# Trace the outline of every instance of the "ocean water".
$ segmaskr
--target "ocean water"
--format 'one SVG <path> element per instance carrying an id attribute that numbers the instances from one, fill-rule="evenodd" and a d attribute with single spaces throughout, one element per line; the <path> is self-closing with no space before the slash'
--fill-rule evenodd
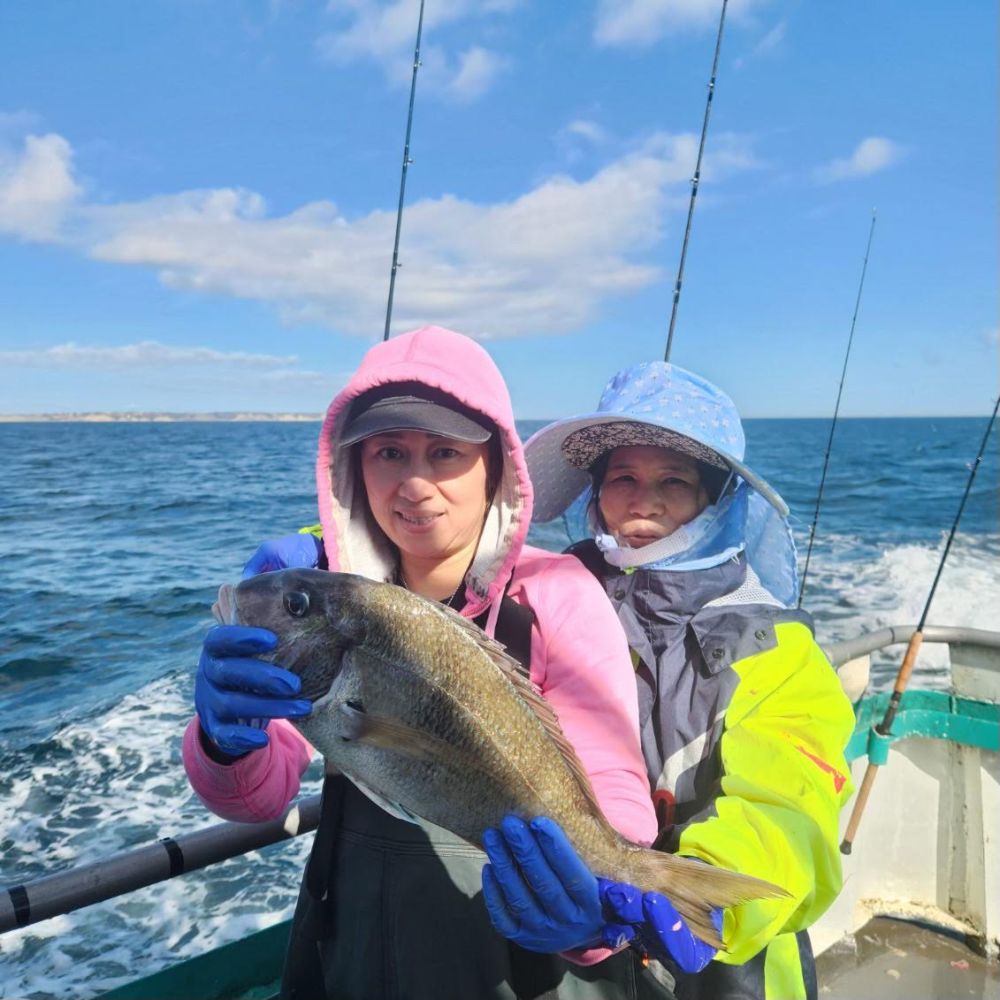
<path id="1" fill-rule="evenodd" d="M 316 520 L 312 474 L 318 423 L 170 423 L 166 424 L 0 424 L 0 862 L 0 884 L 7 886 L 215 822 L 191 793 L 180 765 L 180 734 L 192 711 L 193 671 L 218 584 L 234 579 L 257 542 Z M 844 420 L 838 427 L 805 603 L 815 617 L 821 644 L 889 624 L 914 623 L 919 617 L 985 426 L 985 419 Z M 308 849 L 308 837 L 0 937 L 0 996 L 84 998 L 289 916 Z M 997 445 L 994 433 L 929 616 L 930 623 L 1000 629 Z M 748 421 L 749 461 L 788 499 L 801 549 L 807 538 L 830 423 L 823 420 Z M 946 648 L 925 646 L 911 684 L 940 687 L 949 683 Z M 558 550 L 566 540 L 556 524 L 533 528 L 532 542 Z M 890 684 L 901 649 L 875 663 L 873 684 Z M 303 790 L 319 790 L 316 763 Z"/>

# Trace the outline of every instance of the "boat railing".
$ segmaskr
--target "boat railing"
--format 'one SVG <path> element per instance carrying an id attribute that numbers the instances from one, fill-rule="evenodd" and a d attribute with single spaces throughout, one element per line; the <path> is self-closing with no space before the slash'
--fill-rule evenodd
<path id="1" fill-rule="evenodd" d="M 836 668 L 849 661 L 896 644 L 907 644 L 916 630 L 917 625 L 901 625 L 886 627 L 822 647 L 827 656 Z M 1000 649 L 1000 632 L 972 628 L 928 625 L 923 629 L 923 642 L 928 643 L 967 644 Z"/>
<path id="2" fill-rule="evenodd" d="M 191 833 L 165 837 L 153 843 L 0 890 L 0 933 L 16 929 L 142 888 L 313 831 L 318 824 L 320 800 L 318 795 L 297 800 L 278 820 L 258 824 L 222 823 Z M 826 654 L 836 667 L 890 645 L 907 642 L 917 626 L 907 625 L 884 628 L 824 647 Z M 958 627 L 925 626 L 924 642 L 1000 649 L 1000 632 Z"/>
<path id="3" fill-rule="evenodd" d="M 319 817 L 320 795 L 299 799 L 276 821 L 249 824 L 226 822 L 186 834 L 163 838 L 150 844 L 45 876 L 24 884 L 10 887 L 0 893 L 0 933 L 31 924 L 143 888 L 188 872 L 194 871 L 315 830 Z"/>

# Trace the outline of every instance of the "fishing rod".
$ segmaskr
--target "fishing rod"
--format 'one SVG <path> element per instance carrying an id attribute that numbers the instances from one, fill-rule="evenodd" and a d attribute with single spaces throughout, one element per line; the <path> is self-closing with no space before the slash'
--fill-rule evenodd
<path id="1" fill-rule="evenodd" d="M 671 352 L 687 250 L 691 229 L 694 209 L 700 181 L 701 165 L 711 111 L 728 0 L 723 0 L 707 97 L 698 153 L 695 170 L 692 180 L 692 187 L 684 236 L 675 286 L 664 361 L 669 363 Z"/>
<path id="2" fill-rule="evenodd" d="M 902 663 L 896 678 L 892 695 L 882 722 L 874 729 L 881 737 L 889 735 L 922 642 L 924 627 L 934 595 L 984 452 L 1000 406 L 999 395 L 987 427 L 977 456 L 971 467 L 966 487 L 937 569 L 927 600 L 917 627 L 910 640 Z M 879 766 L 869 761 L 840 849 L 843 854 L 849 854 Z"/>
<path id="3" fill-rule="evenodd" d="M 849 336 L 838 392 L 825 455 L 813 519 L 810 531 L 807 550 L 799 592 L 797 607 L 801 608 L 810 561 L 825 484 L 842 395 L 860 304 L 876 220 L 876 212 L 873 208 L 871 223 Z"/>
<path id="4" fill-rule="evenodd" d="M 411 82 L 408 113 L 403 155 L 395 233 L 383 341 L 389 340 L 396 274 L 400 265 L 398 255 L 405 194 L 406 179 L 409 165 L 413 162 L 409 155 L 411 134 L 417 77 L 420 64 L 420 49 L 424 11 L 424 0 L 420 0 L 420 4 Z"/>

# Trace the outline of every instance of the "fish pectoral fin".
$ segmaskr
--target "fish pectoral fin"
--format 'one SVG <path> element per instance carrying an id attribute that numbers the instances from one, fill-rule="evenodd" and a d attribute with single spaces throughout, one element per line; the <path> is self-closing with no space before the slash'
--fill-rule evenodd
<path id="1" fill-rule="evenodd" d="M 338 713 L 340 717 L 340 723 L 338 727 L 338 734 L 342 739 L 352 741 L 361 739 L 364 735 L 367 715 L 364 711 L 345 703 L 338 706 Z"/>
<path id="2" fill-rule="evenodd" d="M 399 752 L 421 759 L 437 759 L 454 752 L 449 744 L 428 732 L 416 728 L 394 718 L 375 715 L 355 708 L 348 704 L 343 704 L 339 706 L 342 722 L 341 734 L 343 738 Z"/>

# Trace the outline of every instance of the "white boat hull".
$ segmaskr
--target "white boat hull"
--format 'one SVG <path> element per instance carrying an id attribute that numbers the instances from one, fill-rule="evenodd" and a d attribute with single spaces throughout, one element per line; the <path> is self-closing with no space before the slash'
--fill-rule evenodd
<path id="1" fill-rule="evenodd" d="M 1000 944 L 1000 860 L 997 849 L 1000 818 L 1000 748 L 985 749 L 944 739 L 904 738 L 893 743 L 886 763 L 881 766 L 850 855 L 843 857 L 844 887 L 836 902 L 810 932 L 817 955 L 858 930 L 873 917 L 881 915 L 921 920 L 976 939 L 987 955 L 996 958 Z M 997 705 L 1000 700 L 1000 653 L 974 645 L 951 645 L 953 694 Z M 852 765 L 855 787 L 859 786 L 869 759 L 862 755 Z M 849 818 L 852 803 L 844 810 L 843 827 Z"/>

